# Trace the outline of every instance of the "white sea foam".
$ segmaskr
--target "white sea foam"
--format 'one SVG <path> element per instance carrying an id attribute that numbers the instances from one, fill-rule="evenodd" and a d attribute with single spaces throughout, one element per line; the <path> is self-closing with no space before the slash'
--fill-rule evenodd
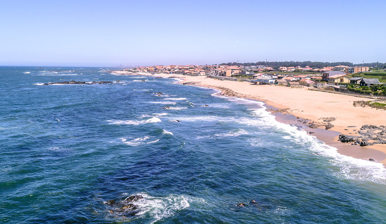
<path id="1" fill-rule="evenodd" d="M 187 122 L 208 121 L 207 122 L 215 121 L 224 120 L 224 117 L 214 116 L 182 116 L 180 117 L 174 117 L 169 120 L 173 120 L 171 121 L 177 120 Z"/>
<path id="2" fill-rule="evenodd" d="M 208 104 L 209 107 L 213 108 L 228 109 L 230 108 L 230 105 L 226 103 L 215 103 L 211 104 Z"/>
<path id="3" fill-rule="evenodd" d="M 154 90 L 152 89 L 134 89 L 131 91 L 140 92 L 149 92 Z"/>
<path id="4" fill-rule="evenodd" d="M 302 145 L 312 151 L 318 154 L 329 158 L 330 163 L 334 165 L 338 170 L 338 176 L 350 179 L 365 181 L 369 181 L 386 184 L 386 170 L 383 165 L 383 164 L 355 158 L 338 153 L 337 149 L 322 142 L 315 137 L 308 134 L 305 130 L 301 130 L 294 126 L 278 122 L 272 114 L 267 111 L 263 103 L 246 100 L 242 100 L 245 102 L 257 104 L 260 108 L 254 109 L 252 114 L 259 119 L 250 119 L 246 118 L 238 119 L 237 121 L 242 124 L 257 126 L 261 128 L 272 128 L 284 133 L 287 134 L 284 138 Z"/>
<path id="5" fill-rule="evenodd" d="M 48 150 L 50 151 L 59 152 L 68 151 L 69 149 L 64 148 L 56 146 L 51 146 L 53 147 L 49 147 Z"/>
<path id="6" fill-rule="evenodd" d="M 27 71 L 25 72 L 22 73 L 24 74 L 30 74 L 32 72 Z"/>
<path id="7" fill-rule="evenodd" d="M 186 107 L 168 107 L 164 109 L 171 110 L 184 110 L 188 108 Z"/>
<path id="8" fill-rule="evenodd" d="M 175 105 L 176 103 L 177 102 L 169 101 L 153 101 L 149 103 L 153 104 L 157 104 L 170 105 Z"/>
<path id="9" fill-rule="evenodd" d="M 159 118 L 155 117 L 151 117 L 151 118 L 144 120 L 108 120 L 106 121 L 110 124 L 117 125 L 138 125 L 152 123 L 157 123 L 162 121 Z"/>
<path id="10" fill-rule="evenodd" d="M 247 135 L 249 134 L 246 130 L 242 129 L 235 131 L 233 131 L 226 133 L 215 134 L 216 137 L 235 137 L 243 135 Z"/>
<path id="11" fill-rule="evenodd" d="M 40 86 L 44 85 L 44 83 L 34 83 L 34 85 Z"/>
<path id="12" fill-rule="evenodd" d="M 149 80 L 144 79 L 141 79 L 137 80 L 132 80 L 132 82 L 147 82 Z"/>
<path id="13" fill-rule="evenodd" d="M 144 137 L 137 138 L 129 140 L 125 138 L 120 138 L 121 142 L 127 145 L 132 146 L 137 146 L 145 144 L 150 144 L 155 143 L 159 141 L 159 139 L 151 140 L 152 139 L 148 136 L 144 136 Z"/>
<path id="14" fill-rule="evenodd" d="M 153 115 L 158 117 L 162 116 L 166 116 L 169 114 L 167 113 L 153 113 Z"/>
<path id="15" fill-rule="evenodd" d="M 61 72 L 57 71 L 39 71 L 41 72 L 37 73 L 37 76 L 75 76 L 79 75 L 78 73 L 74 73 L 71 71 L 59 71 Z"/>
<path id="16" fill-rule="evenodd" d="M 139 193 L 135 195 L 141 195 L 143 198 L 132 203 L 138 207 L 139 211 L 136 215 L 139 216 L 149 216 L 153 219 L 151 223 L 154 223 L 162 219 L 173 216 L 177 212 L 184 209 L 189 208 L 191 203 L 206 203 L 203 199 L 194 198 L 189 196 L 172 194 L 164 197 L 157 197 L 151 196 L 145 193 Z"/>
<path id="17" fill-rule="evenodd" d="M 165 135 L 173 135 L 173 133 L 164 129 L 163 129 L 162 133 Z"/>
<path id="18" fill-rule="evenodd" d="M 181 98 L 183 97 L 179 98 L 167 97 L 168 98 L 164 98 L 164 100 L 169 100 L 180 101 L 187 100 L 187 98 Z"/>

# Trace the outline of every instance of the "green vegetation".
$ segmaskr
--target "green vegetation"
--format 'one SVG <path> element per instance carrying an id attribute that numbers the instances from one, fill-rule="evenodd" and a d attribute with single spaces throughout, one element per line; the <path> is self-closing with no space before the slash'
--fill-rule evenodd
<path id="1" fill-rule="evenodd" d="M 367 106 L 372 107 L 377 109 L 381 109 L 386 110 L 386 104 L 385 102 L 369 101 L 354 101 L 353 104 L 356 108 L 358 106 L 365 107 Z"/>
<path id="2" fill-rule="evenodd" d="M 375 102 L 371 102 L 368 104 L 372 107 L 380 109 L 386 109 L 386 103 Z"/>
<path id="3" fill-rule="evenodd" d="M 348 90 L 359 93 L 364 94 L 369 94 L 381 96 L 386 96 L 386 86 L 382 85 L 365 86 L 361 86 L 353 84 L 348 84 L 347 87 Z"/>

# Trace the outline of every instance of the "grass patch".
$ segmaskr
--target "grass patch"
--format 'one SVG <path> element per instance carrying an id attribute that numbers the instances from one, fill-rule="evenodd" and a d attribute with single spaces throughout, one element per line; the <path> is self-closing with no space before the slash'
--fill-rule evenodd
<path id="1" fill-rule="evenodd" d="M 375 108 L 382 109 L 386 110 L 386 103 L 374 102 L 370 102 L 369 104 L 370 106 Z"/>
<path id="2" fill-rule="evenodd" d="M 359 106 L 364 107 L 368 106 L 373 108 L 386 110 L 386 103 L 381 102 L 369 101 L 354 101 L 353 104 L 355 107 Z"/>

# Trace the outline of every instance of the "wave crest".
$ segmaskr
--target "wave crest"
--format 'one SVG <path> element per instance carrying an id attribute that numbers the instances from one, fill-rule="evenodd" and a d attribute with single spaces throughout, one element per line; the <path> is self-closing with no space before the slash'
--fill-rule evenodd
<path id="1" fill-rule="evenodd" d="M 146 120 L 108 120 L 106 121 L 110 124 L 117 125 L 138 125 L 152 123 L 157 123 L 162 121 L 157 117 L 152 117 Z"/>

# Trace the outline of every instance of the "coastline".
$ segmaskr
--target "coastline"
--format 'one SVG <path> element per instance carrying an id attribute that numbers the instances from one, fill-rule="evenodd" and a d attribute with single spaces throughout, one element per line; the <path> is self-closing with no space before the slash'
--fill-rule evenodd
<path id="1" fill-rule="evenodd" d="M 357 124 L 361 123 L 356 121 L 355 125 L 348 125 L 347 122 L 340 122 L 347 125 L 339 125 L 334 124 L 333 127 L 328 130 L 317 127 L 312 128 L 305 124 L 304 119 L 313 122 L 320 122 L 320 116 L 310 116 L 297 108 L 293 108 L 274 101 L 270 99 L 264 98 L 255 94 L 248 93 L 248 89 L 242 89 L 245 91 L 236 91 L 241 89 L 234 87 L 242 82 L 235 81 L 223 81 L 201 76 L 188 76 L 177 74 L 157 74 L 153 75 L 149 73 L 124 74 L 120 73 L 117 75 L 139 75 L 152 76 L 162 78 L 176 78 L 180 84 L 196 86 L 219 90 L 221 95 L 242 98 L 259 101 L 264 103 L 269 111 L 274 115 L 277 121 L 296 126 L 304 130 L 309 134 L 314 136 L 329 146 L 335 147 L 339 154 L 369 161 L 370 160 L 380 163 L 386 168 L 386 144 L 379 144 L 368 146 L 351 145 L 351 144 L 338 141 L 339 134 L 351 135 L 355 135 L 360 126 Z M 386 117 L 384 122 L 380 116 L 380 120 L 375 118 L 376 122 L 370 124 L 386 124 Z M 244 82 L 241 87 L 247 87 L 246 85 L 252 86 L 254 88 L 265 88 L 266 86 L 254 86 Z M 288 87 L 268 86 L 271 89 L 274 88 L 287 88 L 279 90 L 288 90 L 292 89 Z M 365 111 L 362 113 L 365 113 L 370 110 L 377 111 L 373 108 L 357 108 Z M 329 97 L 334 97 L 333 93 L 322 93 Z M 341 113 L 345 113 L 344 110 L 350 108 L 345 107 Z M 307 91 L 305 88 L 300 91 Z M 355 108 L 351 105 L 351 110 Z M 378 110 L 376 114 L 381 114 Z M 348 96 L 343 96 L 343 98 L 347 98 Z M 350 96 L 352 98 L 357 98 L 359 97 L 354 97 Z M 361 125 L 368 124 L 369 123 L 364 123 Z M 302 92 L 303 94 L 308 92 Z"/>

